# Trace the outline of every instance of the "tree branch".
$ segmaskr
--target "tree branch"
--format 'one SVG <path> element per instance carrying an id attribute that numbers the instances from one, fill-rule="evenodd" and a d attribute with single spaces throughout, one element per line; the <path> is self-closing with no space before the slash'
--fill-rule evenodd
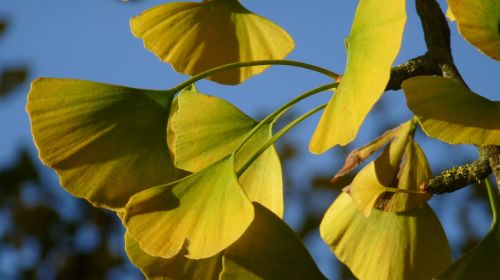
<path id="1" fill-rule="evenodd" d="M 484 159 L 479 159 L 472 163 L 450 169 L 442 172 L 433 178 L 428 182 L 421 185 L 421 190 L 430 193 L 439 194 L 456 191 L 470 184 L 477 183 L 484 179 L 491 173 L 491 169 L 488 160 Z"/>
<path id="2" fill-rule="evenodd" d="M 445 17 L 436 0 L 416 0 L 416 4 L 417 12 L 421 20 L 428 52 L 427 54 L 437 62 L 443 76 L 449 78 L 459 81 L 464 85 L 467 86 L 460 74 L 454 63 L 450 45 L 450 31 Z M 442 173 L 434 178 L 424 187 L 426 191 L 436 193 L 450 192 L 477 181 L 485 177 L 493 171 L 496 178 L 497 185 L 500 185 L 500 146 L 479 146 L 480 159 L 472 164 L 442 172 Z M 490 168 L 484 168 L 487 162 Z"/>
<path id="3" fill-rule="evenodd" d="M 392 68 L 391 71 L 390 79 L 386 87 L 386 90 L 397 90 L 401 89 L 401 85 L 403 81 L 412 77 L 426 75 L 442 75 L 439 65 L 435 59 L 426 53 L 425 55 L 419 56 L 409 60 L 399 65 Z"/>

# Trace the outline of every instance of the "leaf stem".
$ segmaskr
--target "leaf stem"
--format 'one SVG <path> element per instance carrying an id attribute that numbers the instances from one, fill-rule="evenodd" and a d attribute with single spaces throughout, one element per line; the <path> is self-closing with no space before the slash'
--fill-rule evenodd
<path id="1" fill-rule="evenodd" d="M 276 121 L 280 117 L 290 108 L 297 103 L 302 100 L 308 97 L 321 92 L 337 87 L 338 83 L 332 83 L 330 84 L 326 84 L 313 89 L 306 92 L 296 97 L 285 104 L 281 107 L 276 110 L 261 121 L 247 134 L 245 138 L 240 144 L 234 151 L 234 154 L 238 153 L 241 149 L 251 138 L 257 131 L 267 123 Z"/>
<path id="2" fill-rule="evenodd" d="M 275 134 L 256 152 L 239 168 L 236 172 L 237 177 L 240 177 L 253 162 L 268 148 L 277 140 L 290 130 L 292 128 L 310 116 L 326 107 L 327 103 L 325 103 L 315 108 L 304 114 L 288 124 L 283 128 Z"/>
<path id="3" fill-rule="evenodd" d="M 488 178 L 486 178 L 485 181 L 486 186 L 488 193 L 491 206 L 492 210 L 492 227 L 494 227 L 498 222 L 498 221 L 500 214 L 500 198 L 499 187 L 495 188 Z"/>
<path id="4" fill-rule="evenodd" d="M 167 90 L 167 91 L 172 92 L 178 92 L 188 86 L 200 80 L 216 73 L 236 68 L 264 65 L 284 65 L 297 67 L 306 69 L 314 71 L 325 75 L 336 80 L 340 75 L 327 69 L 314 65 L 306 63 L 296 61 L 288 60 L 255 60 L 257 61 L 238 62 L 224 65 L 212 68 L 196 75 L 181 83 L 174 87 Z"/>

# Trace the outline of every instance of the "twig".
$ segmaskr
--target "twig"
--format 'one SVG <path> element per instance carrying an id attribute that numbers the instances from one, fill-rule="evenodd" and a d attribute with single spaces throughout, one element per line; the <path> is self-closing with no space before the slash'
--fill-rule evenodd
<path id="1" fill-rule="evenodd" d="M 409 60 L 399 65 L 392 68 L 391 73 L 390 79 L 387 85 L 386 90 L 397 90 L 401 89 L 401 85 L 403 81 L 412 77 L 426 75 L 442 75 L 442 73 L 438 63 L 434 58 L 427 54 L 419 56 Z"/>
<path id="2" fill-rule="evenodd" d="M 450 31 L 445 17 L 441 9 L 435 0 L 416 0 L 416 6 L 418 14 L 421 20 L 429 56 L 436 60 L 441 70 L 443 76 L 449 78 L 457 80 L 467 86 L 460 74 L 453 61 L 450 45 Z M 435 178 L 431 179 L 427 187 L 427 191 L 438 193 L 453 191 L 470 183 L 475 179 L 487 176 L 492 171 L 495 175 L 497 184 L 500 185 L 500 146 L 478 146 L 481 159 L 466 167 L 445 171 Z M 467 176 L 455 176 L 458 169 L 462 172 L 469 173 Z M 486 170 L 483 164 L 487 162 L 489 165 L 489 173 L 485 175 Z M 444 173 L 448 178 L 445 180 L 440 180 Z"/>

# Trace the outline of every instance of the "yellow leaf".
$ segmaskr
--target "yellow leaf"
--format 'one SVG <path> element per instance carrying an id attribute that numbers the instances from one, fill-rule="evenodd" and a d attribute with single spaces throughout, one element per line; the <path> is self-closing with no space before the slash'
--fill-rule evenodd
<path id="1" fill-rule="evenodd" d="M 456 19 L 454 15 L 449 6 L 448 7 L 446 13 L 446 17 L 451 21 L 453 22 L 457 20 Z"/>
<path id="2" fill-rule="evenodd" d="M 423 192 L 417 193 L 421 184 L 430 180 L 431 176 L 430 168 L 425 155 L 417 143 L 410 139 L 406 147 L 405 158 L 401 166 L 398 176 L 397 190 L 403 190 L 412 191 L 411 193 L 401 192 L 395 192 L 384 198 L 381 202 L 380 208 L 387 211 L 403 212 L 414 208 L 421 207 L 431 198 L 431 194 Z"/>
<path id="3" fill-rule="evenodd" d="M 292 230 L 277 216 L 268 209 L 254 202 L 255 218 L 243 235 L 223 252 L 209 258 L 195 260 L 184 257 L 185 252 L 181 251 L 175 256 L 169 259 L 151 256 L 144 252 L 136 241 L 127 233 L 125 237 L 125 245 L 126 251 L 132 263 L 140 269 L 148 279 L 158 280 L 163 279 L 245 279 L 325 279 L 302 243 Z"/>
<path id="4" fill-rule="evenodd" d="M 176 167 L 192 172 L 196 172 L 229 155 L 237 148 L 247 135 L 258 123 L 225 100 L 215 97 L 186 90 L 175 99 L 168 125 L 168 143 Z M 247 170 L 240 176 L 239 181 L 250 201 L 257 201 L 271 210 L 281 217 L 283 213 L 283 188 L 281 166 L 280 160 L 273 145 L 259 156 Z M 272 137 L 272 122 L 264 125 L 242 148 L 235 156 L 235 166 L 238 170 L 258 149 Z"/>
<path id="5" fill-rule="evenodd" d="M 222 253 L 209 258 L 197 260 L 192 260 L 184 257 L 182 252 L 172 258 L 168 259 L 150 256 L 142 250 L 137 242 L 129 234 L 125 234 L 125 250 L 131 262 L 137 267 L 138 267 L 148 280 L 185 279 L 210 280 L 217 280 L 222 269 Z"/>
<path id="6" fill-rule="evenodd" d="M 234 157 L 230 156 L 215 163 L 207 168 L 170 185 L 154 187 L 136 194 L 131 197 L 125 208 L 124 222 L 130 235 L 137 240 L 144 251 L 153 256 L 168 258 L 174 257 L 182 248 L 187 250 L 186 257 L 193 259 L 198 259 L 210 257 L 219 253 L 238 239 L 251 223 L 254 217 L 253 207 L 238 182 L 234 169 Z"/>
<path id="7" fill-rule="evenodd" d="M 320 225 L 320 233 L 324 241 L 328 244 L 339 260 L 346 264 L 358 279 L 382 280 L 391 279 L 425 280 L 430 279 L 448 266 L 451 262 L 451 254 L 445 234 L 437 218 L 429 207 L 418 208 L 402 213 L 387 212 L 374 210 L 371 216 L 367 218 L 363 216 L 348 194 L 342 193 L 331 206 L 326 213 Z"/>
<path id="8" fill-rule="evenodd" d="M 411 120 L 395 129 L 394 139 L 379 157 L 365 167 L 356 175 L 348 189 L 349 193 L 364 215 L 369 216 L 374 207 L 387 211 L 392 211 L 401 212 L 425 205 L 425 203 L 432 195 L 421 191 L 418 186 L 430 178 L 430 169 L 424 154 L 416 143 L 411 139 L 410 135 L 413 129 L 414 124 Z"/>
<path id="9" fill-rule="evenodd" d="M 321 273 L 301 241 L 290 228 L 286 225 L 284 221 L 266 208 L 254 202 L 255 218 L 251 225 L 241 238 L 227 249 L 223 258 L 223 270 L 219 279 L 240 279 L 244 280 L 253 279 L 326 279 Z"/>
<path id="10" fill-rule="evenodd" d="M 237 0 L 212 0 L 199 3 L 185 2 L 168 3 L 154 7 L 131 19 L 131 30 L 135 36 L 143 39 L 145 47 L 151 51 L 163 61 L 172 64 L 175 70 L 183 74 L 194 75 L 214 67 L 230 63 L 248 61 L 268 59 L 283 59 L 294 47 L 294 42 L 287 32 L 272 22 L 247 10 Z M 214 81 L 225 84 L 239 84 L 252 75 L 258 74 L 265 70 L 268 66 L 257 66 L 236 69 L 219 73 L 208 78 Z"/>
<path id="11" fill-rule="evenodd" d="M 378 175 L 376 170 L 374 162 L 372 162 L 364 167 L 354 178 L 350 186 L 348 186 L 347 191 L 352 197 L 353 200 L 362 212 L 366 217 L 370 216 L 377 203 L 381 197 L 386 191 L 386 187 L 379 181 Z M 395 172 L 387 165 L 385 171 L 380 174 L 385 176 L 386 172 Z M 391 178 L 391 175 L 386 177 Z"/>
<path id="12" fill-rule="evenodd" d="M 417 117 L 425 133 L 430 136 L 452 144 L 498 145 L 500 145 L 500 109 L 500 102 L 496 101 L 491 101 L 474 93 L 458 82 L 441 77 L 429 76 L 422 76 L 409 79 L 403 82 L 402 89 L 403 87 L 406 97 L 408 106 Z"/>
<path id="13" fill-rule="evenodd" d="M 448 0 L 449 8 L 456 19 L 459 31 L 464 38 L 480 50 L 480 51 L 496 60 L 500 60 L 500 4 L 498 0 Z"/>
<path id="14" fill-rule="evenodd" d="M 33 82 L 28 98 L 27 110 L 30 116 L 33 136 L 42 161 L 58 173 L 62 186 L 73 195 L 86 199 L 97 207 L 122 208 L 133 194 L 153 186 L 170 182 L 177 178 L 177 173 L 170 158 L 166 144 L 165 128 L 173 95 L 167 92 L 129 88 L 80 80 L 42 78 Z"/>
<path id="15" fill-rule="evenodd" d="M 406 20 L 405 1 L 381 0 L 377 1 L 369 0 L 360 0 L 348 41 L 347 64 L 346 69 L 338 88 L 325 110 L 310 142 L 310 151 L 317 154 L 322 153 L 336 145 L 346 145 L 354 139 L 364 119 L 385 90 L 386 85 L 389 79 L 391 66 L 399 51 L 402 39 L 403 31 Z"/>

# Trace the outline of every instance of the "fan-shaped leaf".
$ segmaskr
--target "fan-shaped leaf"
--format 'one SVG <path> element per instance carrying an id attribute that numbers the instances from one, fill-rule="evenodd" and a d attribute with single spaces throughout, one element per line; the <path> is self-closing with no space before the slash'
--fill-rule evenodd
<path id="1" fill-rule="evenodd" d="M 165 128 L 173 95 L 167 92 L 137 89 L 79 80 L 42 78 L 33 82 L 28 98 L 27 110 L 30 116 L 34 141 L 38 148 L 41 160 L 58 173 L 62 186 L 73 195 L 87 199 L 96 206 L 115 208 L 123 207 L 131 195 L 150 187 L 172 181 L 178 177 L 171 161 L 166 144 Z"/>
<path id="2" fill-rule="evenodd" d="M 408 106 L 417 117 L 425 133 L 430 136 L 452 144 L 500 145 L 500 109 L 500 102 L 496 101 L 491 101 L 478 95 L 471 91 L 461 84 L 453 80 L 440 77 L 428 76 L 422 76 L 409 79 L 404 82 L 402 86 L 406 96 Z"/>
<path id="3" fill-rule="evenodd" d="M 240 279 L 244 280 L 251 279 L 326 279 L 319 270 L 311 257 L 302 243 L 291 229 L 282 220 L 269 210 L 257 203 L 254 203 L 255 215 L 255 219 L 247 230 L 240 239 L 228 248 L 223 257 L 223 269 L 220 279 Z"/>
<path id="4" fill-rule="evenodd" d="M 222 269 L 222 253 L 209 258 L 197 260 L 193 260 L 186 258 L 182 252 L 172 258 L 168 259 L 150 256 L 142 250 L 137 242 L 129 234 L 125 234 L 125 250 L 131 262 L 141 270 L 148 280 L 185 279 L 210 280 L 217 280 Z"/>
<path id="5" fill-rule="evenodd" d="M 449 7 L 458 25 L 458 29 L 462 36 L 481 51 L 487 55 L 497 60 L 500 60 L 500 4 L 498 0 L 483 0 L 479 1 L 475 0 L 448 0 Z"/>
<path id="6" fill-rule="evenodd" d="M 218 254 L 239 238 L 247 228 L 253 219 L 254 215 L 253 207 L 237 180 L 234 168 L 234 157 L 230 156 L 215 163 L 207 168 L 170 185 L 155 187 L 141 192 L 131 197 L 125 208 L 124 222 L 131 236 L 138 241 L 142 249 L 150 255 L 166 258 L 174 257 L 183 248 L 187 250 L 186 257 L 193 259 L 207 258 Z"/>
<path id="7" fill-rule="evenodd" d="M 419 188 L 420 184 L 430 179 L 430 170 L 425 156 L 417 144 L 410 137 L 414 125 L 413 121 L 409 121 L 394 130 L 394 138 L 387 148 L 384 149 L 380 156 L 361 170 L 355 177 L 351 184 L 347 189 L 353 199 L 365 216 L 369 216 L 373 208 L 382 209 L 386 211 L 393 211 L 400 212 L 423 206 L 428 199 L 430 199 L 431 195 L 420 191 Z"/>
<path id="8" fill-rule="evenodd" d="M 320 233 L 325 242 L 329 245 L 340 261 L 346 264 L 354 274 L 361 279 L 381 280 L 392 279 L 430 279 L 448 266 L 451 262 L 451 254 L 445 234 L 437 218 L 429 207 L 418 208 L 402 213 L 387 212 L 375 210 L 369 218 L 364 217 L 349 195 L 342 193 L 331 206 L 326 213 L 320 225 Z"/>
<path id="9" fill-rule="evenodd" d="M 144 40 L 145 47 L 151 51 L 163 61 L 171 63 L 176 71 L 190 75 L 194 75 L 211 68 L 229 63 L 267 59 L 282 59 L 294 48 L 294 42 L 287 32 L 270 21 L 247 10 L 236 0 L 214 0 L 197 3 L 169 3 L 160 5 L 146 11 L 131 20 L 131 30 L 134 35 Z M 267 66 L 257 66 L 230 70 L 213 75 L 208 79 L 225 84 L 239 84 L 252 75 L 258 74 L 265 70 Z"/>
<path id="10" fill-rule="evenodd" d="M 322 116 L 310 143 L 310 152 L 315 153 L 322 153 L 336 145 L 346 145 L 354 139 L 363 121 L 373 106 L 383 93 L 390 76 L 391 66 L 399 51 L 406 19 L 405 1 L 379 0 L 381 1 L 360 0 L 356 13 L 348 43 L 347 66 L 336 93 L 331 99 Z"/>
<path id="11" fill-rule="evenodd" d="M 379 207 L 384 210 L 387 211 L 403 212 L 414 208 L 421 207 L 431 198 L 431 194 L 427 193 L 421 192 L 419 186 L 423 183 L 428 181 L 431 177 L 430 167 L 425 155 L 418 144 L 412 140 L 410 140 L 406 147 L 403 162 L 401 165 L 397 179 L 397 189 L 395 193 L 390 193 L 388 197 L 383 197 Z M 397 190 L 413 191 L 411 193 L 399 192 Z"/>
<path id="12" fill-rule="evenodd" d="M 175 99 L 168 126 L 168 138 L 169 146 L 176 167 L 193 172 L 197 172 L 216 161 L 229 155 L 237 148 L 247 135 L 258 123 L 225 100 L 215 97 L 189 91 L 185 91 Z M 254 161 L 252 165 L 240 176 L 239 181 L 249 199 L 261 203 L 281 217 L 283 213 L 283 196 L 281 164 L 274 147 L 270 147 Z M 240 167 L 265 143 L 272 137 L 272 122 L 264 125 L 242 148 L 236 155 L 235 159 L 236 169 Z"/>

